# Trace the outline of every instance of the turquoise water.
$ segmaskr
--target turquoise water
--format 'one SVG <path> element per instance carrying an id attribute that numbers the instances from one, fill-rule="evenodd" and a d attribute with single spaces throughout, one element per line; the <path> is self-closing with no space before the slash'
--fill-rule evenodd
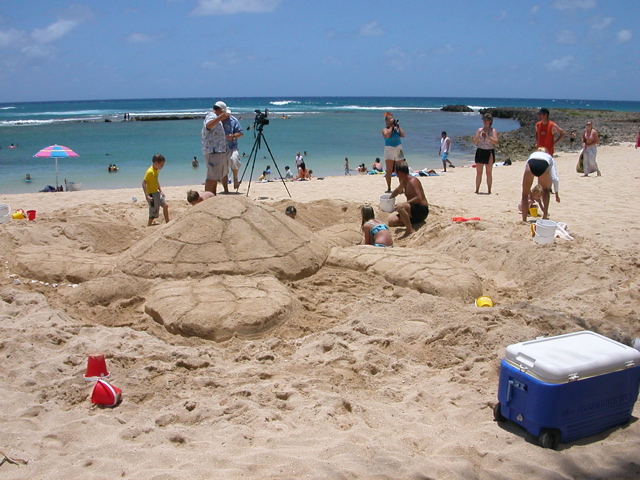
<path id="1" fill-rule="evenodd" d="M 158 121 L 121 121 L 125 112 L 132 116 L 159 115 L 173 116 L 206 114 L 216 99 L 144 99 L 0 104 L 0 193 L 36 192 L 48 185 L 56 185 L 54 159 L 32 158 L 39 149 L 56 143 L 73 149 L 80 157 L 58 159 L 58 179 L 82 183 L 82 189 L 139 187 L 145 170 L 155 152 L 163 154 L 168 162 L 159 177 L 162 185 L 189 185 L 203 183 L 205 174 L 204 164 L 195 169 L 190 166 L 193 155 L 202 160 L 200 145 L 201 119 Z M 383 113 L 391 109 L 407 133 L 403 146 L 410 165 L 415 169 L 441 167 L 438 152 L 441 131 L 446 129 L 454 144 L 449 158 L 455 163 L 469 162 L 474 150 L 458 138 L 472 134 L 481 123 L 477 113 L 442 113 L 439 107 L 449 104 L 466 104 L 475 109 L 492 106 L 607 109 L 640 112 L 640 102 L 617 102 L 569 100 L 461 98 L 343 97 L 310 97 L 306 98 L 223 98 L 245 129 L 245 135 L 240 141 L 240 152 L 249 155 L 254 142 L 253 131 L 246 128 L 254 123 L 255 109 L 269 109 L 270 124 L 264 127 L 265 138 L 280 170 L 293 165 L 296 152 L 307 151 L 306 162 L 316 176 L 342 175 L 345 156 L 349 158 L 351 169 L 364 162 L 368 167 L 374 159 L 382 155 L 383 145 L 381 130 L 384 125 Z M 264 144 L 256 157 L 254 181 L 268 163 L 276 169 Z M 500 132 L 518 128 L 516 121 L 496 119 L 494 125 Z M 118 164 L 119 172 L 107 173 L 109 163 Z M 33 181 L 27 184 L 23 179 L 28 172 Z M 10 144 L 19 145 L 13 149 L 8 148 Z"/>

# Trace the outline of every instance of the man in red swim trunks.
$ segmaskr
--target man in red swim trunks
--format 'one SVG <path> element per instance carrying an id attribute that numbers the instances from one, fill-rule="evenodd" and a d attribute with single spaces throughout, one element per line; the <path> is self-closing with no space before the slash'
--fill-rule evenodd
<path id="1" fill-rule="evenodd" d="M 536 147 L 538 148 L 542 147 L 546 148 L 548 153 L 553 156 L 555 144 L 562 140 L 566 134 L 564 130 L 560 128 L 557 124 L 549 120 L 549 110 L 545 108 L 541 108 L 538 113 L 540 121 L 536 123 Z"/>

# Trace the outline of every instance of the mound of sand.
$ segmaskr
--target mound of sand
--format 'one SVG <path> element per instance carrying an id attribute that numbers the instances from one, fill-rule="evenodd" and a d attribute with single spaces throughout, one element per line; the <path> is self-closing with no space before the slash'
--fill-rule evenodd
<path id="1" fill-rule="evenodd" d="M 138 243 L 123 254 L 116 264 L 125 273 L 146 278 L 165 277 L 181 279 L 186 277 L 199 278 L 216 274 L 242 275 L 260 273 L 271 273 L 281 279 L 293 279 L 311 275 L 321 267 L 325 260 L 328 250 L 322 239 L 283 214 L 243 196 L 220 196 L 214 199 L 200 203 Z"/>
<path id="2" fill-rule="evenodd" d="M 1 464 L 0 473 L 11 479 L 56 478 L 373 478 L 504 479 L 521 478 L 640 478 L 636 447 L 640 442 L 639 403 L 628 424 L 547 451 L 535 445 L 537 440 L 512 423 L 494 423 L 499 364 L 507 345 L 529 339 L 589 329 L 624 342 L 640 336 L 639 221 L 628 209 L 638 190 L 637 151 L 627 146 L 599 148 L 598 160 L 603 177 L 583 178 L 575 174 L 576 152 L 558 157 L 562 202 L 551 205 L 551 219 L 568 223 L 573 240 L 538 246 L 517 212 L 522 165 L 494 169 L 493 195 L 474 195 L 475 169 L 460 167 L 441 176 L 421 178 L 432 212 L 416 233 L 405 238 L 403 228 L 393 228 L 394 249 L 351 246 L 361 237 L 359 208 L 364 203 L 375 205 L 378 219 L 388 219 L 376 206 L 385 184 L 380 176 L 355 176 L 289 184 L 292 200 L 276 182 L 251 186 L 257 203 L 237 196 L 219 196 L 193 208 L 184 202 L 185 187 L 165 187 L 173 219 L 168 225 L 147 228 L 147 207 L 130 199 L 138 190 L 49 193 L 0 197 L 0 202 L 39 212 L 36 222 L 14 221 L 0 225 L 0 247 L 6 263 L 0 283 L 0 363 L 0 442 L 2 454 L 29 461 L 28 465 Z M 123 402 L 112 410 L 90 404 L 92 384 L 83 379 L 89 353 L 104 352 L 114 385 L 123 390 Z M 73 271 L 56 266 L 56 259 L 72 259 L 80 285 L 52 284 L 50 278 L 72 278 Z M 495 308 L 476 308 L 471 298 L 480 291 L 494 298 Z M 282 212 L 290 202 L 296 205 L 300 218 L 290 221 Z M 478 223 L 452 223 L 455 216 L 482 217 Z M 108 275 L 103 262 L 119 266 Z"/>
<path id="3" fill-rule="evenodd" d="M 232 276 L 222 275 L 204 279 L 200 281 L 186 280 L 165 281 L 154 286 L 148 294 L 145 306 L 145 312 L 172 333 L 218 341 L 224 341 L 236 335 L 240 338 L 256 338 L 283 321 L 290 315 L 293 299 L 288 289 L 272 276 Z"/>
<path id="4" fill-rule="evenodd" d="M 378 275 L 390 283 L 399 286 L 405 286 L 421 292 L 467 302 L 471 302 L 482 294 L 482 284 L 479 276 L 474 273 L 469 267 L 465 267 L 453 258 L 421 249 L 403 248 L 381 248 L 370 246 L 358 246 L 347 248 L 337 248 L 333 249 L 327 261 L 329 265 L 356 270 L 363 270 L 372 275 Z"/>

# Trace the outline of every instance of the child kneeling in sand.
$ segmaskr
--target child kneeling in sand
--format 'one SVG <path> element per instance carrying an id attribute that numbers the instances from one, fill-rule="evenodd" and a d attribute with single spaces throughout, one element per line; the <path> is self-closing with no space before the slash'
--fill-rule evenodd
<path id="1" fill-rule="evenodd" d="M 540 185 L 536 184 L 530 191 L 528 205 L 528 209 L 535 207 L 538 208 L 540 205 L 543 191 Z M 522 202 L 518 202 L 518 208 L 519 212 L 522 212 Z"/>
<path id="2" fill-rule="evenodd" d="M 212 198 L 216 195 L 209 191 L 198 192 L 193 190 L 187 191 L 187 200 L 190 205 L 195 205 L 207 199 Z"/>
<path id="3" fill-rule="evenodd" d="M 364 234 L 364 244 L 382 247 L 393 247 L 393 240 L 390 232 L 386 224 L 375 219 L 374 209 L 370 206 L 366 205 L 361 208 L 362 220 L 361 227 Z"/>

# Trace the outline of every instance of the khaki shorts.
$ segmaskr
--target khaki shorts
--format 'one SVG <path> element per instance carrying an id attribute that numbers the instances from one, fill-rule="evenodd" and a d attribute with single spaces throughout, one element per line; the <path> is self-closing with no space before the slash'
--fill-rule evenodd
<path id="1" fill-rule="evenodd" d="M 206 179 L 208 180 L 221 181 L 227 174 L 227 164 L 228 152 L 222 153 L 208 153 L 204 155 L 205 160 L 207 167 L 207 174 Z"/>
<path id="2" fill-rule="evenodd" d="M 404 161 L 405 157 L 403 153 L 402 145 L 394 147 L 390 146 L 384 146 L 384 158 L 387 160 L 400 161 Z"/>
<path id="3" fill-rule="evenodd" d="M 238 150 L 234 150 L 227 153 L 229 154 L 228 161 L 228 167 L 232 169 L 233 170 L 239 170 L 241 166 L 241 163 L 239 154 Z"/>

